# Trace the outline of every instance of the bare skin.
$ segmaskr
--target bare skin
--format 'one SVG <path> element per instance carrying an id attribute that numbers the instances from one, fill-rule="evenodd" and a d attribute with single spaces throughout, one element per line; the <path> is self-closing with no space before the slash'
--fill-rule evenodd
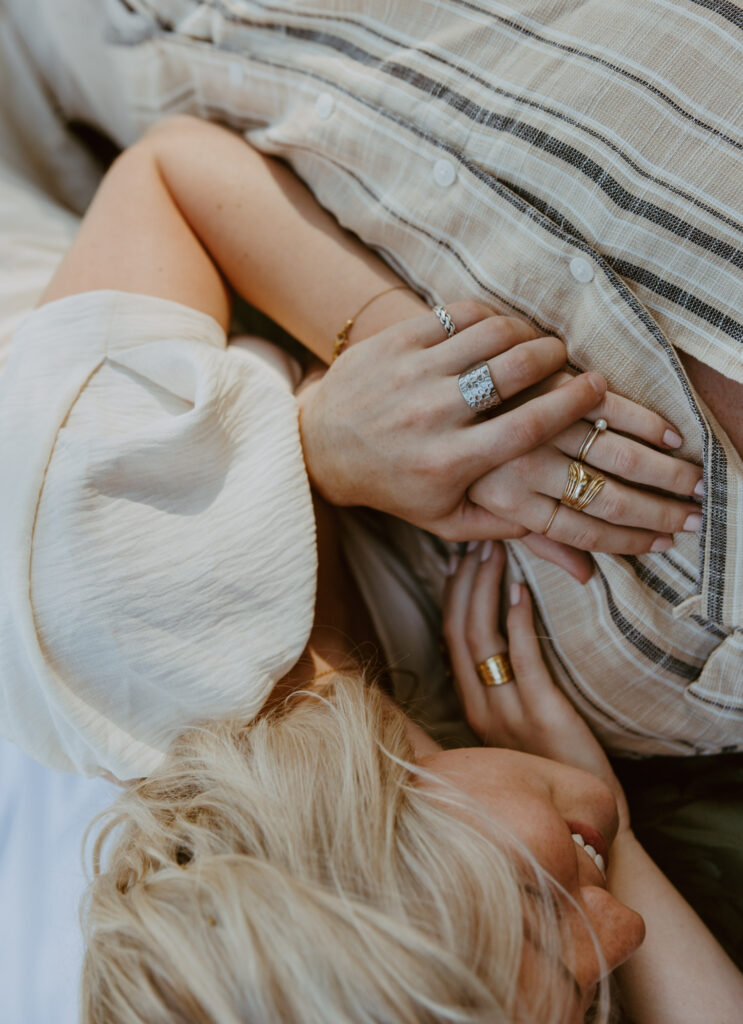
<path id="1" fill-rule="evenodd" d="M 679 352 L 679 356 L 692 384 L 704 402 L 709 408 L 739 454 L 743 454 L 743 383 L 736 382 L 689 355 Z"/>

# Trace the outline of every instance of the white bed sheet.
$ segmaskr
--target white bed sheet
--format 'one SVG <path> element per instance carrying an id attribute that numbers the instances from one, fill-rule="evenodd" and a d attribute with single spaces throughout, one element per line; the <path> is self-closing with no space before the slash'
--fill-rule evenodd
<path id="1" fill-rule="evenodd" d="M 9 742 L 0 739 L 0 907 L 3 911 L 0 932 L 0 1021 L 4 1024 L 74 1024 L 79 1016 L 78 992 L 82 953 L 78 908 L 85 884 L 82 856 L 83 835 L 92 818 L 114 800 L 118 788 L 103 780 L 55 773 L 35 762 Z"/>

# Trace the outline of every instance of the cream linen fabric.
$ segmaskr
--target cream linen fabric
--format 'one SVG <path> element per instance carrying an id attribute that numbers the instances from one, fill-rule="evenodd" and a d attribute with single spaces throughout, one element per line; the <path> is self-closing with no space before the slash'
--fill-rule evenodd
<path id="1" fill-rule="evenodd" d="M 277 680 L 294 664 L 308 640 L 314 609 L 316 563 L 314 519 L 298 434 L 295 401 L 283 377 L 251 352 L 225 350 L 225 334 L 212 318 L 173 302 L 117 292 L 92 292 L 42 306 L 18 327 L 0 386 L 0 646 L 1 653 L 0 731 L 50 767 L 92 774 L 104 770 L 123 780 L 150 772 L 171 738 L 187 724 L 232 713 L 254 716 Z"/>
<path id="2" fill-rule="evenodd" d="M 109 82 L 100 83 L 100 61 L 73 25 L 88 23 L 91 0 L 73 0 L 62 13 L 50 0 L 9 0 L 13 11 L 35 7 L 51 38 L 59 38 L 50 75 L 59 83 L 74 78 L 78 88 L 62 92 L 65 115 L 101 120 L 100 96 L 116 82 L 117 107 L 109 112 L 107 127 L 122 145 L 165 114 L 186 111 L 231 125 L 255 146 L 286 159 L 341 222 L 382 253 L 413 287 L 432 300 L 474 296 L 529 317 L 538 327 L 564 337 L 575 366 L 605 373 L 613 389 L 658 410 L 678 426 L 686 440 L 681 455 L 704 462 L 706 486 L 702 535 L 678 537 L 671 553 L 639 558 L 597 558 L 597 574 L 585 589 L 514 543 L 510 567 L 532 585 L 539 610 L 545 652 L 561 684 L 603 741 L 617 752 L 647 754 L 707 753 L 743 748 L 743 464 L 695 394 L 676 355 L 679 348 L 742 382 L 743 222 L 740 199 L 743 176 L 743 18 L 739 5 L 708 0 L 516 0 L 507 4 L 482 0 L 356 0 L 260 2 L 256 0 L 107 0 L 99 5 Z M 419 549 L 413 579 L 435 593 L 441 584 L 438 560 Z"/>

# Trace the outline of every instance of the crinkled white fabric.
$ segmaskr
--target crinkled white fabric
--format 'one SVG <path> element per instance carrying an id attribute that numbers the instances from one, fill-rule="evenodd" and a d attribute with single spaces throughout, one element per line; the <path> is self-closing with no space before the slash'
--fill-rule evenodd
<path id="1" fill-rule="evenodd" d="M 299 440 L 295 400 L 282 376 L 250 352 L 226 350 L 224 332 L 210 317 L 181 305 L 151 297 L 104 291 L 69 297 L 36 310 L 16 331 L 0 392 L 0 732 L 49 767 L 92 775 L 106 770 L 122 780 L 150 773 L 175 733 L 198 720 L 236 713 L 255 716 L 277 680 L 296 662 L 310 635 L 315 598 L 316 560 L 314 516 Z"/>

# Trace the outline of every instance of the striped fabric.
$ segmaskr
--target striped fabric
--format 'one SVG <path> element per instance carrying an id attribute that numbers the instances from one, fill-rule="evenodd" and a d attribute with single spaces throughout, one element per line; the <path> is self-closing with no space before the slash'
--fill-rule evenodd
<path id="1" fill-rule="evenodd" d="M 477 0 L 306 0 L 299 2 L 120 0 L 108 28 L 110 53 L 132 120 L 130 138 L 164 114 L 187 111 L 232 125 L 261 150 L 284 157 L 340 221 L 383 255 L 415 289 L 433 301 L 476 295 L 501 310 L 515 311 L 566 340 L 574 365 L 603 372 L 613 389 L 659 411 L 678 427 L 686 440 L 681 455 L 705 462 L 706 490 L 702 535 L 682 535 L 668 554 L 635 558 L 598 556 L 596 577 L 584 588 L 514 543 L 510 567 L 532 586 L 545 632 L 545 648 L 559 681 L 605 743 L 620 753 L 687 754 L 743 749 L 743 469 L 740 458 L 694 394 L 676 354 L 678 349 L 743 382 L 743 9 L 727 0 L 515 0 L 507 4 Z"/>

